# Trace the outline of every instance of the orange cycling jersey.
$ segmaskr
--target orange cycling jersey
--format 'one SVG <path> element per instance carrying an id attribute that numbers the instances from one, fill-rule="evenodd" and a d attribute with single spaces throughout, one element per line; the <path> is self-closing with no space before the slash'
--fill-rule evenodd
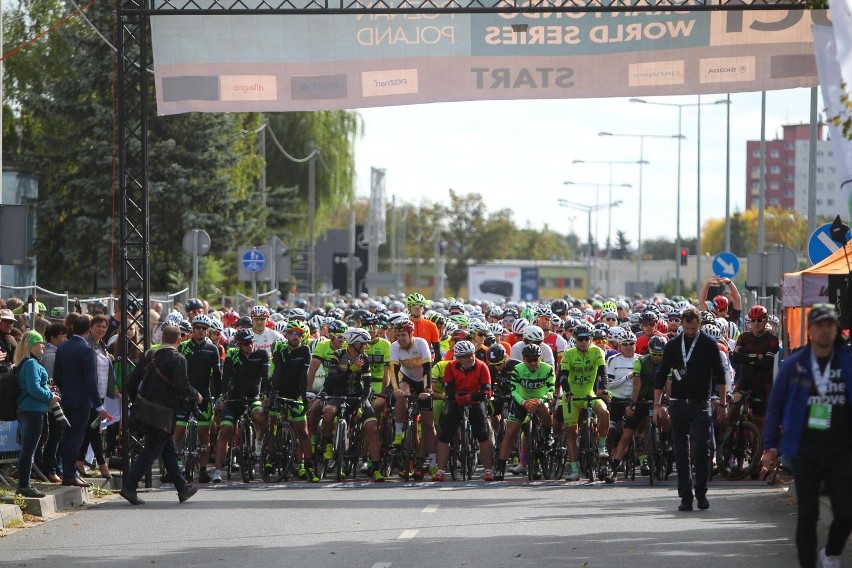
<path id="1" fill-rule="evenodd" d="M 422 317 L 421 318 L 411 320 L 415 326 L 413 336 L 425 339 L 431 348 L 432 344 L 440 342 L 440 335 L 435 323 Z"/>

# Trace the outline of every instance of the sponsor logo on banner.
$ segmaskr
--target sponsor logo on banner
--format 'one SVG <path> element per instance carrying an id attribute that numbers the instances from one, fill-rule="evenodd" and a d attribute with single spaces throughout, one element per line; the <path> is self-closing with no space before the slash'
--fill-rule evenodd
<path id="1" fill-rule="evenodd" d="M 222 101 L 272 101 L 277 100 L 277 81 L 275 75 L 224 75 L 220 77 L 220 96 Z"/>
<path id="2" fill-rule="evenodd" d="M 708 58 L 700 60 L 699 64 L 700 78 L 700 83 L 717 83 L 751 81 L 755 81 L 755 57 L 751 56 L 742 56 L 740 57 Z"/>
<path id="3" fill-rule="evenodd" d="M 417 69 L 403 69 L 401 70 L 371 71 L 362 73 L 362 82 L 363 96 L 367 97 L 418 93 L 418 73 Z"/>
<path id="4" fill-rule="evenodd" d="M 658 61 L 633 64 L 629 64 L 628 73 L 629 86 L 647 86 L 684 84 L 685 80 L 685 74 L 684 70 L 685 64 L 684 60 L 674 60 L 672 61 Z"/>

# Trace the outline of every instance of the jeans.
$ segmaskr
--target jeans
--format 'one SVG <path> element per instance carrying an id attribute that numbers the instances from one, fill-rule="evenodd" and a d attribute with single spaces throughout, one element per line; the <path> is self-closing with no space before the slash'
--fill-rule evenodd
<path id="1" fill-rule="evenodd" d="M 798 514 L 796 534 L 796 542 L 800 566 L 809 568 L 816 566 L 818 537 L 817 532 L 820 505 L 819 494 L 821 483 L 824 482 L 831 502 L 833 520 L 830 526 L 826 546 L 826 555 L 839 557 L 852 530 L 852 453 L 831 453 L 800 450 L 800 455 L 794 459 L 794 472 L 798 505 Z"/>
<path id="2" fill-rule="evenodd" d="M 22 489 L 29 487 L 35 452 L 42 434 L 43 428 L 43 424 L 45 412 L 18 410 L 17 414 L 20 430 L 20 437 L 21 449 L 19 453 L 17 466 L 18 470 L 18 487 Z"/>
<path id="3" fill-rule="evenodd" d="M 672 401 L 669 406 L 678 483 L 678 493 L 682 501 L 693 502 L 693 480 L 691 464 L 690 443 L 690 438 L 694 444 L 695 460 L 694 492 L 696 496 L 702 497 L 706 495 L 710 469 L 710 440 L 712 423 L 711 418 L 710 403 L 700 404 L 690 404 L 680 401 Z"/>
<path id="4" fill-rule="evenodd" d="M 58 424 L 52 414 L 48 412 L 48 438 L 43 447 L 42 466 L 43 473 L 46 475 L 53 473 L 60 474 L 61 470 L 59 466 L 58 451 L 63 432 L 63 427 Z"/>
<path id="5" fill-rule="evenodd" d="M 129 474 L 125 477 L 124 487 L 132 491 L 136 490 L 139 482 L 155 461 L 161 454 L 166 472 L 173 481 L 178 494 L 186 491 L 188 486 L 179 466 L 178 459 L 178 450 L 173 436 L 150 428 L 146 427 L 144 437 L 144 445 L 136 459 L 132 464 Z"/>
<path id="6" fill-rule="evenodd" d="M 62 464 L 63 476 L 65 480 L 72 480 L 79 475 L 76 468 L 76 463 L 82 443 L 89 425 L 90 408 L 65 408 L 64 410 L 66 417 L 69 421 L 70 427 L 65 428 L 63 435 L 62 460 Z"/>

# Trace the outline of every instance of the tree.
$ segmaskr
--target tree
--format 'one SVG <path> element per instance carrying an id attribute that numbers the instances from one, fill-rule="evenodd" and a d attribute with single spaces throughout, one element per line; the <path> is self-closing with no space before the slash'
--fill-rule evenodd
<path id="1" fill-rule="evenodd" d="M 624 231 L 618 230 L 616 234 L 616 243 L 612 253 L 613 258 L 622 260 L 630 258 L 632 252 L 630 246 L 630 241 L 628 240 Z"/>
<path id="2" fill-rule="evenodd" d="M 780 244 L 798 252 L 804 250 L 807 245 L 807 219 L 800 217 L 796 211 L 774 208 L 767 208 L 764 217 L 765 244 Z M 731 252 L 741 257 L 757 250 L 758 210 L 752 208 L 741 213 L 736 211 L 731 217 Z M 724 250 L 725 219 L 708 219 L 702 230 L 703 251 L 713 255 Z"/>

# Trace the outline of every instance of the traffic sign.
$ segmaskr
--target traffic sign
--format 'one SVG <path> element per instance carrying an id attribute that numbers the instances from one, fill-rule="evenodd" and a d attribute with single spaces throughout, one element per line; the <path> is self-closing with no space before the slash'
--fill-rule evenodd
<path id="1" fill-rule="evenodd" d="M 832 254 L 843 246 L 843 244 L 832 239 L 830 233 L 832 223 L 825 223 L 816 229 L 809 238 L 808 245 L 808 256 L 811 263 L 816 264 L 827 258 Z M 846 234 L 848 239 L 852 239 L 852 231 Z"/>
<path id="2" fill-rule="evenodd" d="M 191 229 L 185 233 L 182 242 L 184 252 L 189 255 L 197 254 L 200 256 L 204 256 L 209 252 L 211 245 L 211 239 L 208 233 L 201 229 Z"/>
<path id="3" fill-rule="evenodd" d="M 254 248 L 247 251 L 243 254 L 241 259 L 242 265 L 247 272 L 254 273 L 260 272 L 264 268 L 266 261 L 265 255 L 259 250 Z"/>
<path id="4" fill-rule="evenodd" d="M 738 257 L 733 253 L 729 251 L 722 251 L 714 257 L 712 264 L 713 273 L 718 277 L 733 278 L 738 274 L 740 267 L 740 263 Z"/>

